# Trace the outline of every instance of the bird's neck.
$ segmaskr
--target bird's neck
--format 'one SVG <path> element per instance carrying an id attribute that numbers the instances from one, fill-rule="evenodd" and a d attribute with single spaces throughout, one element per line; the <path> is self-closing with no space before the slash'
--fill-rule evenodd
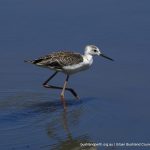
<path id="1" fill-rule="evenodd" d="M 85 52 L 84 57 L 87 61 L 92 63 L 93 61 L 93 56 L 90 54 L 86 53 Z"/>

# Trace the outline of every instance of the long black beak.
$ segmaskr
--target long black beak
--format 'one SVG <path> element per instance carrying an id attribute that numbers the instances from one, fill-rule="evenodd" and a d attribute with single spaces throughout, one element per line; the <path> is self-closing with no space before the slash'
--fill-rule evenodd
<path id="1" fill-rule="evenodd" d="M 115 61 L 113 59 L 103 54 L 100 54 L 100 56 L 101 56 L 112 61 Z"/>

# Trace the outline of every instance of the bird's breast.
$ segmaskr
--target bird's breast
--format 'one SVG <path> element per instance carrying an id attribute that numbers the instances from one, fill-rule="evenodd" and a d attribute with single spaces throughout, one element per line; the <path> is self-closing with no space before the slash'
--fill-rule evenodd
<path id="1" fill-rule="evenodd" d="M 67 74 L 72 74 L 88 69 L 90 67 L 91 63 L 88 63 L 84 61 L 78 64 L 68 66 L 64 66 L 63 68 L 63 72 Z"/>

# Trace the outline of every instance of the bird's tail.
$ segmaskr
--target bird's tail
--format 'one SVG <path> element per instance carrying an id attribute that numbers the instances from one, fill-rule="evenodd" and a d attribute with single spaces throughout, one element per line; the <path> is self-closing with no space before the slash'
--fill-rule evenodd
<path id="1" fill-rule="evenodd" d="M 34 64 L 34 61 L 32 60 L 24 60 L 25 63 L 29 63 Z"/>

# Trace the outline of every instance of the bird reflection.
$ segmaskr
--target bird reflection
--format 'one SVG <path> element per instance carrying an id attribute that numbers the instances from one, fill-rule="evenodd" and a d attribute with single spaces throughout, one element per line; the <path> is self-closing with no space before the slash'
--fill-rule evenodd
<path id="1" fill-rule="evenodd" d="M 68 110 L 64 110 L 61 114 L 54 122 L 50 122 L 48 125 L 47 129 L 47 133 L 50 139 L 56 141 L 55 144 L 47 146 L 51 149 L 54 150 L 71 150 L 75 149 L 78 150 L 87 148 L 85 149 L 87 150 L 96 150 L 96 147 L 81 147 L 80 144 L 83 143 L 90 143 L 90 139 L 89 139 L 88 135 L 84 134 L 80 136 L 76 136 L 72 134 L 76 132 L 71 132 L 70 127 L 76 128 L 76 127 L 78 124 L 82 111 L 82 109 L 76 109 L 69 112 L 66 111 Z M 57 124 L 57 128 L 56 126 Z"/>

